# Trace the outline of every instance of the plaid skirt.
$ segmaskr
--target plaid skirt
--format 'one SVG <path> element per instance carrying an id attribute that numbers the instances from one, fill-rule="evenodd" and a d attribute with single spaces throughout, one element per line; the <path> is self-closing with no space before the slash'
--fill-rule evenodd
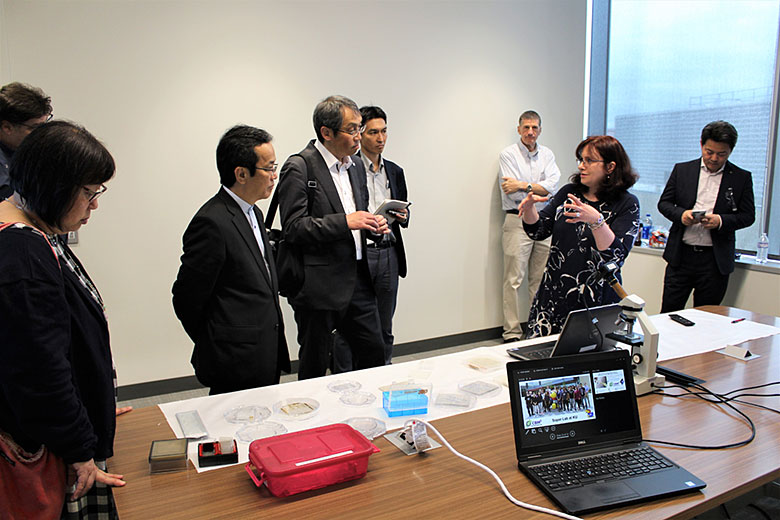
<path id="1" fill-rule="evenodd" d="M 92 488 L 82 497 L 78 500 L 73 502 L 66 501 L 62 513 L 61 520 L 118 520 L 118 515 L 113 497 L 111 486 L 96 481 Z M 106 461 L 95 461 L 95 464 L 103 471 L 107 471 Z"/>

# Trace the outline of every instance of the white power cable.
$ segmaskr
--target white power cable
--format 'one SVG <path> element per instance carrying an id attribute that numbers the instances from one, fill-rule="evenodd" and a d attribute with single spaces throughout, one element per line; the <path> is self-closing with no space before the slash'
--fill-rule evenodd
<path id="1" fill-rule="evenodd" d="M 416 421 L 423 424 L 432 430 L 446 447 L 454 454 L 458 457 L 475 465 L 487 472 L 497 481 L 501 489 L 505 495 L 511 502 L 520 507 L 555 516 L 569 520 L 582 520 L 581 518 L 551 509 L 526 503 L 516 499 L 509 492 L 501 479 L 495 472 L 485 465 L 460 453 L 452 447 L 448 441 L 444 437 L 434 426 L 427 422 L 419 419 L 413 419 L 405 422 L 405 428 Z"/>

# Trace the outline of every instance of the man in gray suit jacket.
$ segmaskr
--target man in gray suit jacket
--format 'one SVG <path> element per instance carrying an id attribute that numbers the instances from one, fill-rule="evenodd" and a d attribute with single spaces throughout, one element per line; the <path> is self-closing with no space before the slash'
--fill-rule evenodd
<path id="1" fill-rule="evenodd" d="M 235 126 L 223 136 L 217 148 L 217 164 L 222 185 L 218 193 L 201 207 L 191 221 L 184 235 L 180 270 L 173 286 L 173 303 L 176 314 L 195 345 L 191 360 L 198 380 L 210 389 L 211 395 L 279 383 L 281 371 L 290 372 L 290 360 L 285 338 L 274 261 L 260 210 L 253 204 L 271 195 L 278 166 L 270 135 L 263 130 L 246 126 Z"/>
<path id="2" fill-rule="evenodd" d="M 319 103 L 315 109 L 313 119 L 317 139 L 311 141 L 305 149 L 289 158 L 283 166 L 279 182 L 278 193 L 283 239 L 298 251 L 303 273 L 303 283 L 297 293 L 288 297 L 293 308 L 298 329 L 299 355 L 299 380 L 325 375 L 328 368 L 332 368 L 332 351 L 336 332 L 347 341 L 351 351 L 355 370 L 384 365 L 384 347 L 375 296 L 370 281 L 366 258 L 366 232 L 379 236 L 389 232 L 386 220 L 366 211 L 368 199 L 365 172 L 361 159 L 350 157 L 358 151 L 361 126 L 361 114 L 353 101 L 341 96 L 331 96 Z"/>

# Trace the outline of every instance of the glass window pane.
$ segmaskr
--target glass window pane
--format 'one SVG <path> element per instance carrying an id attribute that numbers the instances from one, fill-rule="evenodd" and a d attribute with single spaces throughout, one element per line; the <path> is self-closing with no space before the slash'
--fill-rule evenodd
<path id="1" fill-rule="evenodd" d="M 616 136 L 625 147 L 640 178 L 633 191 L 640 199 L 642 215 L 650 213 L 656 226 L 670 227 L 670 223 L 657 210 L 657 202 L 674 164 L 701 157 L 699 141 L 702 128 L 711 121 L 722 119 L 734 124 L 740 137 L 729 161 L 752 172 L 756 205 L 756 224 L 737 233 L 737 248 L 754 251 L 757 243 L 766 173 L 766 153 L 768 141 L 780 4 L 778 0 L 710 1 L 650 0 L 612 0 L 607 105 L 607 133 Z"/>

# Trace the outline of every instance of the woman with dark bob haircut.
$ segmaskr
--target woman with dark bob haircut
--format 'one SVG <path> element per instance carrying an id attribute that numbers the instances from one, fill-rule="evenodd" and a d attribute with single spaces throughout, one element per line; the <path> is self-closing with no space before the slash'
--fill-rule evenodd
<path id="1" fill-rule="evenodd" d="M 84 128 L 68 122 L 55 121 L 41 125 L 30 133 L 16 151 L 9 172 L 13 196 L 0 203 L 0 389 L 0 465 L 16 457 L 9 479 L 22 504 L 27 504 L 26 516 L 38 518 L 89 517 L 99 501 L 115 512 L 109 486 L 123 486 L 122 476 L 106 473 L 105 460 L 112 456 L 115 427 L 115 389 L 108 329 L 102 298 L 79 260 L 59 235 L 78 230 L 90 217 L 115 170 L 114 160 L 104 146 Z M 63 492 L 51 501 L 51 490 L 42 498 L 34 485 L 28 485 L 22 469 L 34 460 L 46 460 L 56 477 L 54 484 Z M 66 497 L 66 469 L 75 483 L 70 496 Z"/>
<path id="2" fill-rule="evenodd" d="M 621 300 L 607 283 L 595 276 L 601 262 L 614 261 L 621 267 L 632 246 L 638 230 L 640 213 L 638 199 L 627 191 L 637 181 L 637 176 L 632 170 L 629 158 L 619 141 L 612 136 L 590 136 L 577 146 L 575 153 L 579 171 L 552 198 L 529 194 L 520 204 L 518 209 L 525 231 L 533 240 L 542 240 L 552 235 L 552 245 L 542 281 L 532 304 L 528 321 L 527 338 L 559 333 L 567 316 L 571 310 L 619 302 Z M 541 212 L 537 212 L 533 203 L 550 200 Z"/>

